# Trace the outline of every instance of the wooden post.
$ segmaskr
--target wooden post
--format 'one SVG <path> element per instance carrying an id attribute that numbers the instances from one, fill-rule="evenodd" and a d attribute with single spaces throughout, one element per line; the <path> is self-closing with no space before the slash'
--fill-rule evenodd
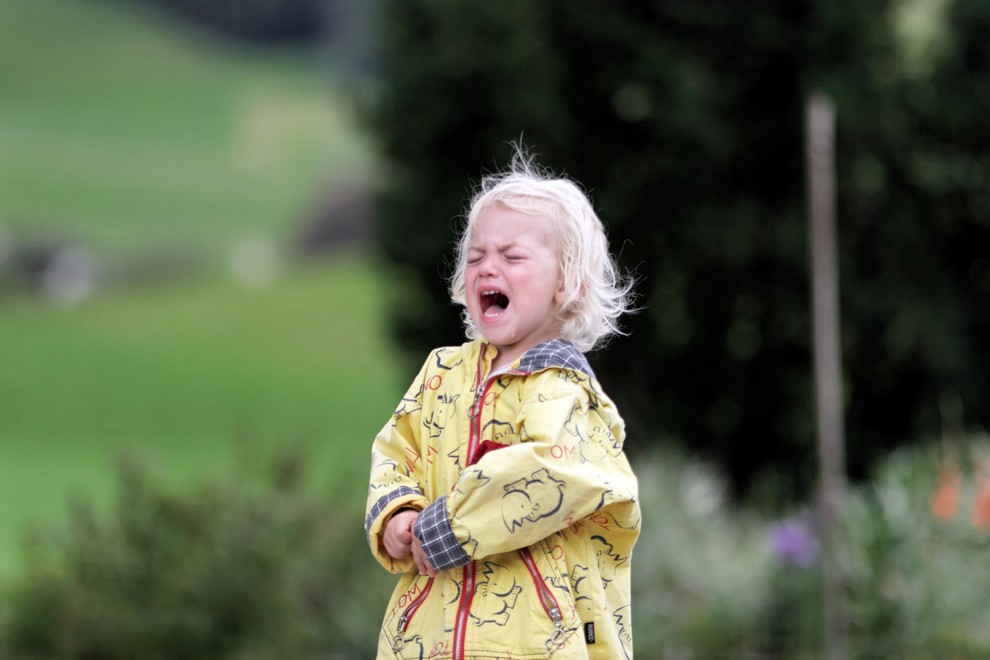
<path id="1" fill-rule="evenodd" d="M 829 660 L 843 660 L 848 657 L 847 621 L 841 556 L 843 549 L 838 517 L 845 490 L 845 447 L 843 413 L 837 259 L 834 151 L 835 110 L 831 100 L 823 94 L 814 94 L 807 101 L 807 158 L 810 220 L 809 243 L 812 294 L 812 337 L 819 468 L 819 499 L 823 556 L 824 631 L 825 657 Z"/>

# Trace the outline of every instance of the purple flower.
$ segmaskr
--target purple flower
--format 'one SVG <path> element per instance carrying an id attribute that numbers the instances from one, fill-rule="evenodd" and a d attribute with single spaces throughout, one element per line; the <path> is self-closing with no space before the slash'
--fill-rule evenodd
<path id="1" fill-rule="evenodd" d="M 772 553 L 781 563 L 794 565 L 807 568 L 814 564 L 818 557 L 820 548 L 818 540 L 809 525 L 799 520 L 791 519 L 774 524 L 770 531 L 770 544 Z"/>

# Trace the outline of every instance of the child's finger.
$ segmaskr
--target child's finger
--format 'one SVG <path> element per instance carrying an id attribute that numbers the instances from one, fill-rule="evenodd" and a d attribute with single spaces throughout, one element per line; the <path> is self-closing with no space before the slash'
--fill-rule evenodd
<path id="1" fill-rule="evenodd" d="M 436 571 L 430 563 L 428 558 L 423 550 L 419 539 L 413 535 L 411 545 L 411 549 L 414 560 L 421 575 L 427 575 L 431 577 L 435 577 Z"/>

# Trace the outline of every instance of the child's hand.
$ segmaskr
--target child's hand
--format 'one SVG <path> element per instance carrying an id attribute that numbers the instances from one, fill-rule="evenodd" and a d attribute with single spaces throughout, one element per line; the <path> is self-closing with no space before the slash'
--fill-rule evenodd
<path id="1" fill-rule="evenodd" d="M 412 509 L 406 509 L 394 514 L 384 530 L 383 539 L 386 551 L 395 559 L 401 559 L 409 556 L 412 552 L 411 544 L 413 539 L 412 528 L 420 512 Z"/>

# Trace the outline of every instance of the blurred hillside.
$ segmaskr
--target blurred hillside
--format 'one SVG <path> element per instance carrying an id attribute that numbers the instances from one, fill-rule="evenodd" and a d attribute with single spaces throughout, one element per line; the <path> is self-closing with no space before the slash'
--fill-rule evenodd
<path id="1" fill-rule="evenodd" d="M 332 95 L 333 72 L 319 60 L 315 47 L 263 48 L 232 44 L 136 3 L 70 2 L 62 0 L 10 0 L 0 8 L 3 107 L 0 111 L 0 238 L 5 251 L 32 250 L 72 243 L 90 252 L 93 259 L 139 271 L 144 266 L 172 270 L 224 261 L 234 245 L 248 237 L 287 241 L 300 224 L 321 212 L 333 190 L 363 179 L 369 163 L 367 147 L 354 128 L 350 109 Z"/>
<path id="2" fill-rule="evenodd" d="M 333 68 L 314 47 L 237 45 L 137 3 L 60 0 L 9 0 L 0 7 L 0 323 L 0 575 L 16 568 L 19 542 L 29 524 L 50 524 L 65 517 L 69 497 L 109 497 L 117 456 L 131 454 L 180 484 L 199 478 L 241 454 L 287 444 L 311 445 L 315 478 L 363 494 L 367 444 L 399 394 L 380 320 L 378 272 L 358 242 L 371 157 L 365 138 L 354 128 L 353 111 L 335 89 Z M 302 259 L 321 249 L 322 259 Z"/>

